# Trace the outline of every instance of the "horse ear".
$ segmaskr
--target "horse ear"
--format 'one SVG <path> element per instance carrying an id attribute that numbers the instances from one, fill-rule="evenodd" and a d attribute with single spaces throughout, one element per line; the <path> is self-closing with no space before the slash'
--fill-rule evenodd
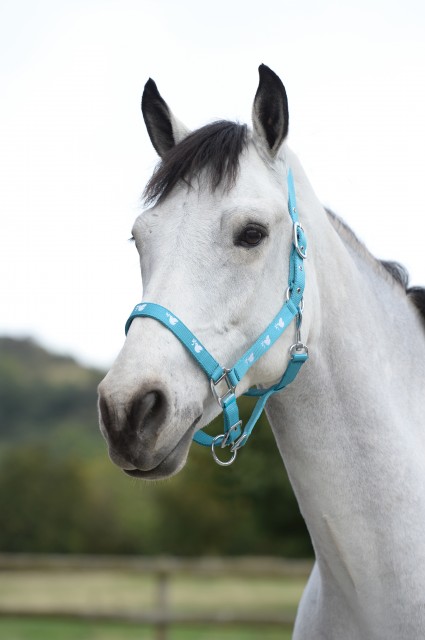
<path id="1" fill-rule="evenodd" d="M 141 106 L 144 119 L 150 139 L 156 151 L 161 157 L 181 140 L 188 135 L 189 131 L 172 113 L 168 106 L 160 94 L 154 81 L 150 78 L 146 84 L 143 93 Z"/>
<path id="2" fill-rule="evenodd" d="M 259 68 L 259 73 L 260 79 L 258 88 L 254 99 L 252 120 L 253 118 L 254 133 L 261 141 L 265 145 L 272 157 L 275 157 L 288 132 L 289 117 L 287 95 L 283 84 L 279 77 L 268 67 L 262 63 Z"/>

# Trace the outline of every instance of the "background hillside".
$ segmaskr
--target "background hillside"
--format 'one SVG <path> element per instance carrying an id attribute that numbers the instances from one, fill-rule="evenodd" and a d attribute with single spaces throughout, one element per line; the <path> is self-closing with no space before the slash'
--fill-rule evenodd
<path id="1" fill-rule="evenodd" d="M 70 358 L 49 353 L 30 340 L 0 339 L 0 510 L 2 523 L 0 529 L 0 551 L 19 551 L 164 554 L 188 555 L 211 554 L 279 554 L 287 556 L 304 556 L 312 554 L 309 539 L 268 425 L 265 420 L 257 426 L 252 442 L 240 455 L 236 464 L 226 470 L 214 464 L 208 450 L 193 445 L 186 468 L 173 479 L 160 483 L 137 482 L 128 478 L 110 463 L 97 425 L 96 388 L 104 373 L 83 367 Z"/>

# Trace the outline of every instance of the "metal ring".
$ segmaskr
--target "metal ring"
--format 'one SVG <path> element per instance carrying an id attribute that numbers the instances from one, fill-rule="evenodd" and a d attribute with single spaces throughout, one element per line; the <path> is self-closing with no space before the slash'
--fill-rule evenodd
<path id="1" fill-rule="evenodd" d="M 211 444 L 212 455 L 214 460 L 218 465 L 223 466 L 228 466 L 232 464 L 236 458 L 238 449 L 234 449 L 232 457 L 227 461 L 223 461 L 218 458 L 215 451 L 215 444 L 218 439 L 226 437 L 223 435 L 225 434 L 221 434 L 216 436 L 213 440 Z"/>
<path id="2" fill-rule="evenodd" d="M 308 349 L 307 345 L 301 342 L 297 342 L 290 347 L 289 352 L 290 356 L 294 355 L 294 353 L 299 352 L 304 352 L 304 354 L 308 355 Z"/>

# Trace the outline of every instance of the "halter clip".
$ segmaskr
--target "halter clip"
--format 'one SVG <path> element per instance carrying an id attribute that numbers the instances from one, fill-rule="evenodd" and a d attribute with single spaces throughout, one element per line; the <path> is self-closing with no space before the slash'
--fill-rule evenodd
<path id="1" fill-rule="evenodd" d="M 307 355 L 308 357 L 308 349 L 307 345 L 301 342 L 297 342 L 290 347 L 289 352 L 291 358 L 295 355 Z"/>

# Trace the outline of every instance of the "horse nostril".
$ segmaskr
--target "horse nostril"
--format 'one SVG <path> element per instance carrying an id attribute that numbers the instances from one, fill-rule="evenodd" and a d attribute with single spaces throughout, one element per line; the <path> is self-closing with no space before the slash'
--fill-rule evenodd
<path id="1" fill-rule="evenodd" d="M 144 433 L 156 436 L 159 429 L 165 420 L 167 412 L 167 400 L 165 395 L 161 390 L 154 389 L 144 393 L 140 390 L 127 404 L 115 401 L 111 394 L 105 393 L 100 389 L 99 394 L 99 411 L 101 418 L 101 428 L 103 434 L 117 446 L 121 446 L 127 439 Z"/>
<path id="2" fill-rule="evenodd" d="M 162 392 L 157 390 L 153 390 L 145 394 L 141 399 L 134 402 L 131 408 L 129 416 L 129 421 L 133 428 L 140 429 L 148 427 L 152 429 L 153 428 L 159 427 L 165 418 L 166 410 L 166 400 Z"/>
<path id="3" fill-rule="evenodd" d="M 99 410 L 103 424 L 104 428 L 109 432 L 113 429 L 113 417 L 111 414 L 113 413 L 108 405 L 108 404 L 104 397 L 100 393 L 99 398 Z"/>

